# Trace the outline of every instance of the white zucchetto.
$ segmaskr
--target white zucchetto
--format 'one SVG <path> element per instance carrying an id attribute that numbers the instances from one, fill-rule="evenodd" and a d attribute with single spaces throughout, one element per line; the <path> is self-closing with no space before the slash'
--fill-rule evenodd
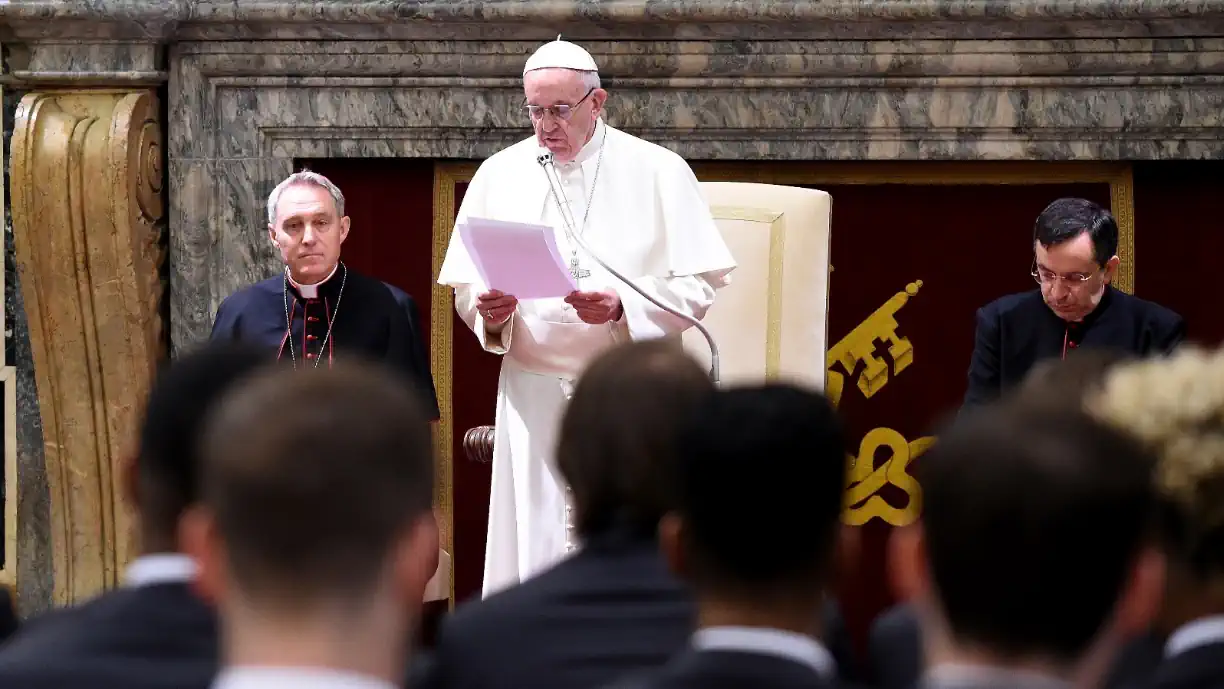
<path id="1" fill-rule="evenodd" d="M 560 68 L 588 72 L 598 72 L 598 68 L 592 56 L 584 49 L 576 44 L 564 41 L 558 36 L 557 40 L 545 44 L 538 49 L 526 62 L 523 73 L 545 68 Z"/>

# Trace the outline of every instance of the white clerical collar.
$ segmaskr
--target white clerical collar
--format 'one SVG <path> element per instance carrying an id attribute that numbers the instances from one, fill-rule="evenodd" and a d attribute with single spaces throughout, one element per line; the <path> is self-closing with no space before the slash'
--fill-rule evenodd
<path id="1" fill-rule="evenodd" d="M 1216 615 L 1197 619 L 1181 626 L 1171 635 L 1165 645 L 1164 654 L 1166 658 L 1185 652 L 1194 648 L 1216 643 L 1224 642 L 1224 615 Z"/>
<path id="2" fill-rule="evenodd" d="M 129 564 L 124 573 L 124 587 L 138 587 L 170 583 L 185 583 L 194 579 L 197 572 L 197 565 L 189 556 L 178 553 L 157 553 L 138 557 Z"/>
<path id="3" fill-rule="evenodd" d="M 597 155 L 604 140 L 604 129 L 606 126 L 600 117 L 597 121 L 590 140 L 585 143 L 573 160 L 565 163 L 558 163 L 558 167 L 567 168 L 582 164 L 592 159 Z"/>
<path id="4" fill-rule="evenodd" d="M 809 666 L 822 677 L 833 679 L 837 673 L 835 660 L 826 648 L 814 638 L 790 631 L 768 628 L 726 626 L 699 629 L 692 638 L 693 647 L 701 651 L 725 651 L 744 652 L 777 656 Z"/>
<path id="5" fill-rule="evenodd" d="M 308 299 L 317 299 L 319 287 L 324 284 L 334 276 L 340 266 L 338 261 L 330 273 L 323 279 L 314 284 L 306 285 L 301 284 L 295 281 L 292 277 L 288 267 L 286 267 L 286 275 L 291 285 L 295 287 L 303 298 Z"/>
<path id="6" fill-rule="evenodd" d="M 986 665 L 961 663 L 946 663 L 931 667 L 924 674 L 919 683 L 920 687 L 937 687 L 947 689 L 958 687 L 973 688 L 991 686 L 1039 689 L 1069 689 L 1073 685 L 1068 681 L 1056 676 L 1031 670 Z"/>
<path id="7" fill-rule="evenodd" d="M 385 680 L 361 674 L 325 668 L 240 666 L 226 668 L 220 671 L 213 682 L 212 689 L 397 689 L 396 685 Z"/>

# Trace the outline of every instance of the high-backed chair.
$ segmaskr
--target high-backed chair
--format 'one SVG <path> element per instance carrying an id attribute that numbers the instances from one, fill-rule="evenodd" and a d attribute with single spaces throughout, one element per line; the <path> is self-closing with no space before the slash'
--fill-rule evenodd
<path id="1" fill-rule="evenodd" d="M 825 385 L 830 258 L 831 197 L 826 191 L 756 183 L 706 182 L 701 184 L 713 216 L 738 265 L 728 286 L 722 288 L 703 321 L 720 348 L 721 384 L 758 382 L 767 379 L 781 379 L 823 390 Z M 709 362 L 709 347 L 700 333 L 692 328 L 683 335 L 685 348 L 702 362 Z"/>
<path id="2" fill-rule="evenodd" d="M 801 383 L 824 391 L 827 366 L 827 324 L 830 266 L 831 197 L 826 191 L 756 183 L 706 182 L 701 185 L 718 227 L 738 264 L 730 284 L 719 291 L 716 301 L 703 320 L 719 347 L 722 384 L 778 379 Z M 490 425 L 470 429 L 464 437 L 464 448 L 470 461 L 491 462 L 493 434 Z M 705 364 L 709 361 L 709 349 L 702 335 L 691 328 L 683 337 L 685 349 Z"/>

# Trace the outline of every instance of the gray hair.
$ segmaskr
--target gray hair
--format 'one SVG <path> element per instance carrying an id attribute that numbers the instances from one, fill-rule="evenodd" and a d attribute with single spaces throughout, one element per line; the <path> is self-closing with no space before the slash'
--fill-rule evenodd
<path id="1" fill-rule="evenodd" d="M 601 88 L 601 81 L 598 72 L 594 71 L 581 71 L 580 74 L 583 85 L 586 90 L 596 89 Z"/>
<path id="2" fill-rule="evenodd" d="M 277 206 L 282 193 L 289 187 L 299 185 L 314 186 L 326 190 L 332 198 L 338 217 L 345 217 L 345 200 L 343 194 L 336 185 L 323 175 L 306 170 L 292 174 L 276 186 L 269 196 L 267 203 L 268 223 L 273 226 L 276 221 Z"/>

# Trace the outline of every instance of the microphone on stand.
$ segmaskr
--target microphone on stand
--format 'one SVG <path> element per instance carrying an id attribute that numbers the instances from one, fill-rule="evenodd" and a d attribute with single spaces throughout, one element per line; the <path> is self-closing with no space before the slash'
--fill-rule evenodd
<path id="1" fill-rule="evenodd" d="M 609 265 L 598 256 L 575 230 L 572 216 L 569 211 L 567 198 L 563 204 L 564 194 L 551 152 L 545 152 L 537 157 L 537 161 L 543 169 L 553 193 L 553 197 L 561 216 L 567 238 L 578 246 L 598 264 L 612 275 L 658 308 L 689 323 L 699 331 L 707 341 L 711 355 L 709 376 L 716 387 L 720 382 L 720 360 L 718 346 L 713 336 L 700 320 L 664 302 L 650 294 Z"/>

